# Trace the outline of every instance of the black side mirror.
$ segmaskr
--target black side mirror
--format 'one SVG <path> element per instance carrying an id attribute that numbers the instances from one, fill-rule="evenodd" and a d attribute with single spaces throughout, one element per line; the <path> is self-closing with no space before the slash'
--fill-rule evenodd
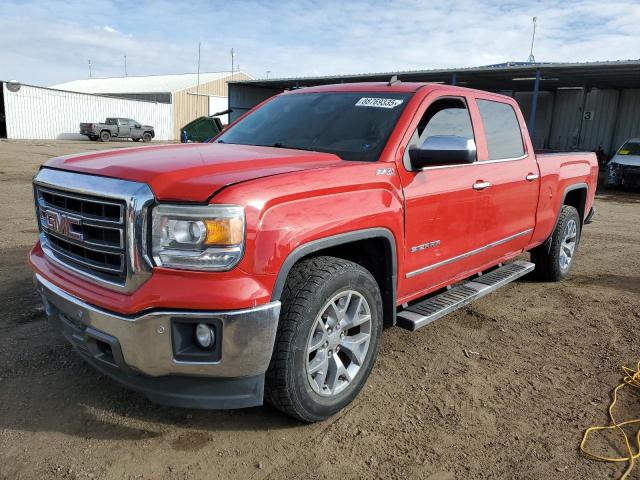
<path id="1" fill-rule="evenodd" d="M 428 137 L 421 146 L 412 146 L 409 150 L 409 155 L 411 167 L 416 170 L 429 166 L 460 164 L 474 163 L 476 159 L 476 146 L 474 140 L 463 137 L 452 135 L 438 135 Z"/>
<path id="2" fill-rule="evenodd" d="M 135 124 L 135 128 L 139 128 L 137 129 L 141 128 L 141 125 L 140 124 Z"/>

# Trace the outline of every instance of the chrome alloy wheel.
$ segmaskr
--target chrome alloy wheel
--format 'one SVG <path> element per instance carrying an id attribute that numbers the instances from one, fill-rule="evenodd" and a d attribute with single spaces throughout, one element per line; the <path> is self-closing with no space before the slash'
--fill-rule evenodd
<path id="1" fill-rule="evenodd" d="M 324 396 L 333 396 L 347 388 L 354 380 L 358 374 L 366 358 L 370 343 L 372 322 L 370 306 L 364 297 L 358 292 L 351 290 L 346 290 L 339 293 L 325 303 L 315 321 L 307 345 L 307 377 L 311 387 L 318 394 Z"/>
<path id="2" fill-rule="evenodd" d="M 565 228 L 564 237 L 561 244 L 559 260 L 560 266 L 562 270 L 566 270 L 570 265 L 574 255 L 577 242 L 577 225 L 575 219 L 569 219 Z"/>

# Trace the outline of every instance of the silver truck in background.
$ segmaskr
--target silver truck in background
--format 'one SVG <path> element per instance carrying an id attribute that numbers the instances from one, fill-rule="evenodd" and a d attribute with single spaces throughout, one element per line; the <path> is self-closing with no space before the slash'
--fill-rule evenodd
<path id="1" fill-rule="evenodd" d="M 133 119 L 123 118 L 107 118 L 105 123 L 80 123 L 80 134 L 87 136 L 93 141 L 99 140 L 103 142 L 107 142 L 114 138 L 130 138 L 135 141 L 141 141 L 148 143 L 154 138 L 155 134 L 153 126 L 142 125 Z"/>

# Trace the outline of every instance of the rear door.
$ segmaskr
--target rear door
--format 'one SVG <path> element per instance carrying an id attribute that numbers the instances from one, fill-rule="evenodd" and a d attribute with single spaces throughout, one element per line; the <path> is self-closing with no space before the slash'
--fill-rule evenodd
<path id="1" fill-rule="evenodd" d="M 540 184 L 538 165 L 521 115 L 518 109 L 504 97 L 478 94 L 470 103 L 471 112 L 475 119 L 476 135 L 481 136 L 484 148 L 478 152 L 478 163 L 472 168 L 474 173 L 472 186 L 474 190 L 476 215 L 473 231 L 478 240 L 476 244 L 481 250 L 474 254 L 476 268 L 482 268 L 520 253 L 529 242 L 534 229 Z"/>

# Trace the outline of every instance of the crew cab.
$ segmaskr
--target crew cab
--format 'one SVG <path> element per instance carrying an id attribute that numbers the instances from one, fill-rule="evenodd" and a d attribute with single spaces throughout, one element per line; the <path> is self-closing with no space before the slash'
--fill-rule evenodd
<path id="1" fill-rule="evenodd" d="M 383 327 L 419 328 L 535 269 L 540 280 L 557 281 L 567 276 L 574 262 L 583 226 L 592 220 L 598 167 L 594 153 L 535 154 L 521 112 L 512 97 L 444 85 L 394 82 L 329 85 L 284 92 L 255 107 L 209 143 L 155 146 L 66 156 L 48 160 L 33 180 L 41 238 L 29 255 L 48 318 L 90 364 L 114 379 L 162 404 L 199 408 L 235 408 L 259 405 L 264 401 L 306 423 L 324 419 L 351 403 L 363 386 L 375 362 Z M 531 251 L 531 262 L 515 258 Z"/>
<path id="2" fill-rule="evenodd" d="M 104 123 L 80 123 L 80 133 L 88 137 L 93 141 L 99 140 L 103 142 L 107 142 L 114 138 L 120 138 L 131 139 L 135 141 L 142 141 L 146 143 L 150 142 L 155 136 L 154 126 L 143 125 L 133 119 L 125 118 L 107 118 Z"/>

